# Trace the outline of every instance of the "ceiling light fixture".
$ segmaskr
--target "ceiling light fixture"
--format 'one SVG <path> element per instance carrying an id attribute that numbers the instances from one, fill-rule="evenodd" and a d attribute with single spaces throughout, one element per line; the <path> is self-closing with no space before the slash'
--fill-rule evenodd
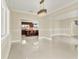
<path id="1" fill-rule="evenodd" d="M 40 1 L 40 7 L 41 9 L 37 12 L 38 16 L 45 16 L 47 12 L 47 9 L 44 8 L 44 0 L 42 0 Z M 41 6 L 42 5 L 42 6 Z M 42 8 L 41 7 L 42 7 Z"/>

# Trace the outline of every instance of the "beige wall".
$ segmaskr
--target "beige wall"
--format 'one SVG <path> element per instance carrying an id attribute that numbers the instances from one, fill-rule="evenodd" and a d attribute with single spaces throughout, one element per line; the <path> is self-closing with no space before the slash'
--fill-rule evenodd
<path id="1" fill-rule="evenodd" d="M 27 14 L 28 13 L 23 13 L 15 11 L 16 12 L 12 11 L 11 12 L 10 23 L 11 27 L 10 25 L 12 39 L 12 42 L 20 41 L 22 39 L 21 36 L 21 21 L 37 21 L 39 22 L 39 36 L 49 36 L 49 20 L 48 20 L 44 18 L 39 18 L 35 16 Z M 26 20 L 24 20 L 24 19 L 25 19 Z"/>
<path id="2" fill-rule="evenodd" d="M 11 45 L 11 42 L 16 42 L 20 41 L 21 39 L 21 22 L 22 20 L 20 19 L 26 19 L 27 22 L 28 20 L 31 21 L 38 21 L 39 23 L 39 35 L 42 36 L 49 37 L 56 34 L 57 35 L 66 34 L 67 35 L 71 35 L 69 36 L 73 35 L 77 35 L 77 26 L 74 25 L 74 20 L 77 20 L 77 12 L 78 14 L 77 9 L 77 4 L 78 3 L 74 4 L 69 7 L 63 9 L 55 12 L 43 18 L 39 18 L 33 15 L 32 15 L 25 13 L 15 11 L 14 13 L 14 11 L 10 11 L 10 33 L 12 34 L 10 34 L 5 38 L 2 40 L 1 41 L 1 53 L 2 51 L 1 55 L 2 53 L 1 57 L 3 57 L 0 59 L 7 59 L 7 57 L 9 53 Z M 11 39 L 11 41 L 9 40 Z"/>
<path id="3" fill-rule="evenodd" d="M 11 41 L 10 43 L 11 38 L 9 30 L 9 25 L 10 27 L 9 22 L 9 10 L 6 4 L 5 0 L 2 0 L 1 7 L 4 8 L 3 12 L 1 13 L 5 12 L 3 13 L 5 14 L 0 16 L 5 18 L 1 18 L 1 20 L 5 20 L 5 25 L 0 24 L 4 27 L 1 31 L 3 30 L 6 30 L 5 33 L 6 34 L 1 37 L 1 59 L 7 59 L 10 51 L 11 43 Z M 4 32 L 3 31 L 3 33 L 4 33 Z"/>
<path id="4" fill-rule="evenodd" d="M 75 26 L 74 21 L 74 20 L 78 20 L 77 17 L 78 17 L 77 12 L 78 14 L 77 7 L 77 2 L 74 3 L 68 6 L 61 8 L 57 11 L 49 15 L 47 15 L 46 19 L 49 19 L 50 21 L 50 34 L 51 36 L 56 35 L 66 35 L 70 36 L 77 35 L 77 26 Z"/>
<path id="5" fill-rule="evenodd" d="M 25 21 L 38 21 L 39 23 L 39 36 L 49 37 L 53 35 L 69 35 L 67 36 L 77 35 L 77 31 L 73 31 L 76 30 L 77 28 L 76 26 L 76 29 L 73 28 L 75 27 L 71 25 L 75 25 L 73 24 L 74 20 L 78 19 L 77 18 L 77 3 L 74 3 L 70 5 L 63 8 L 61 8 L 57 11 L 46 16 L 47 17 L 40 18 L 36 16 L 29 14 L 17 11 L 11 11 L 11 18 L 10 23 L 11 27 L 10 25 L 12 40 L 12 42 L 20 41 L 22 39 L 21 36 L 21 22 L 22 20 Z M 23 20 L 24 18 L 25 20 Z"/>

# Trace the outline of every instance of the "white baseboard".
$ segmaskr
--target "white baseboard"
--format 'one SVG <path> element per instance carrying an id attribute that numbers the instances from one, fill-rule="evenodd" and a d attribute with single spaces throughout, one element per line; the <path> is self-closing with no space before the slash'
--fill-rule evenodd
<path id="1" fill-rule="evenodd" d="M 11 43 L 20 43 L 22 41 L 20 40 L 14 40 L 16 41 L 11 41 Z"/>
<path id="2" fill-rule="evenodd" d="M 56 36 L 78 36 L 73 34 L 72 35 L 68 34 L 52 34 L 51 37 Z"/>

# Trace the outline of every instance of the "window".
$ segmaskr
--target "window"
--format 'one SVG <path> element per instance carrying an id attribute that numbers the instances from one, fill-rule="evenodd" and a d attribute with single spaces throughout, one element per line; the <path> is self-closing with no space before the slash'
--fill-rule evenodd
<path id="1" fill-rule="evenodd" d="M 9 32 L 9 10 L 8 9 L 2 1 L 1 10 L 1 38 L 2 38 L 6 37 Z"/>

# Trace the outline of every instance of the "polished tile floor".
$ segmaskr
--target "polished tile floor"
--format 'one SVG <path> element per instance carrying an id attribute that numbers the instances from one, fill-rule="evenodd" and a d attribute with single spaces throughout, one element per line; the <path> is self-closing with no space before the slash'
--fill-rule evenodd
<path id="1" fill-rule="evenodd" d="M 26 40 L 26 44 L 19 43 L 15 43 L 13 44 L 12 45 L 8 59 L 77 59 L 77 49 L 71 44 L 65 43 L 61 41 L 60 41 L 62 38 L 61 37 L 59 38 L 58 39 L 61 39 L 59 41 L 50 40 L 44 39 L 37 40 L 36 38 L 36 41 Z M 57 39 L 57 38 L 54 38 L 56 39 Z M 67 39 L 69 39 L 68 37 Z"/>

